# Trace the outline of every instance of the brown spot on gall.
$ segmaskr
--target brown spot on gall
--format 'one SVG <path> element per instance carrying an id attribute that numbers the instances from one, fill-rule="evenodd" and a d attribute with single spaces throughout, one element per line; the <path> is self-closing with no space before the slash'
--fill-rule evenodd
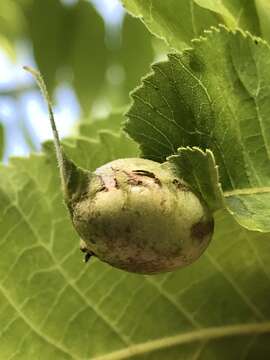
<path id="1" fill-rule="evenodd" d="M 159 185 L 160 186 L 162 185 L 160 179 L 156 177 L 156 175 L 152 172 L 144 170 L 133 170 L 132 172 L 137 175 L 139 176 L 146 177 L 153 179 L 155 183 Z"/>
<path id="2" fill-rule="evenodd" d="M 126 233 L 130 234 L 131 232 L 131 228 L 128 224 L 128 226 L 126 226 Z"/>
<path id="3" fill-rule="evenodd" d="M 186 192 L 190 191 L 189 187 L 183 183 L 178 180 L 179 179 L 174 179 L 172 182 L 177 188 L 178 189 L 182 191 L 186 191 Z"/>
<path id="4" fill-rule="evenodd" d="M 191 236 L 192 238 L 197 240 L 200 242 L 202 242 L 206 236 L 213 232 L 214 226 L 214 222 L 213 220 L 205 222 L 206 221 L 200 221 L 192 226 L 191 231 Z"/>

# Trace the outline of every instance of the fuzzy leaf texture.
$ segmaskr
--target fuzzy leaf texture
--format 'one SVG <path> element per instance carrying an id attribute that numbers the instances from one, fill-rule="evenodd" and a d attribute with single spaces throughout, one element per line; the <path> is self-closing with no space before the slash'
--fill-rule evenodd
<path id="1" fill-rule="evenodd" d="M 143 79 L 143 85 L 135 90 L 132 95 L 134 101 L 127 115 L 126 131 L 141 145 L 143 156 L 159 161 L 164 161 L 166 157 L 176 153 L 179 147 L 198 147 L 202 150 L 210 149 L 213 153 L 219 169 L 220 180 L 224 194 L 226 206 L 240 224 L 249 229 L 270 232 L 269 214 L 270 192 L 270 82 L 270 48 L 265 42 L 239 31 L 231 32 L 223 27 L 206 32 L 205 37 L 193 41 L 193 49 L 187 50 L 180 54 L 170 54 L 168 61 L 153 64 L 153 73 Z M 190 167 L 180 169 L 183 178 L 189 177 Z"/>
<path id="2" fill-rule="evenodd" d="M 82 264 L 82 255 L 78 249 L 79 239 L 72 226 L 60 192 L 59 177 L 52 144 L 47 142 L 44 156 L 33 155 L 27 159 L 13 159 L 9 166 L 0 166 L 0 302 L 0 358 L 18 360 L 40 359 L 77 360 L 145 360 L 202 359 L 237 360 L 242 357 L 249 360 L 270 358 L 269 340 L 270 336 L 270 248 L 269 235 L 248 231 L 239 226 L 226 211 L 216 213 L 216 232 L 209 249 L 196 263 L 182 270 L 167 274 L 152 276 L 144 276 L 126 273 L 95 260 L 87 264 Z M 65 142 L 65 151 L 82 166 L 92 169 L 112 159 L 112 151 L 118 157 L 137 156 L 137 151 L 126 137 L 123 144 L 122 136 L 106 132 L 108 148 L 97 125 L 95 139 L 88 139 L 85 123 L 81 137 Z"/>

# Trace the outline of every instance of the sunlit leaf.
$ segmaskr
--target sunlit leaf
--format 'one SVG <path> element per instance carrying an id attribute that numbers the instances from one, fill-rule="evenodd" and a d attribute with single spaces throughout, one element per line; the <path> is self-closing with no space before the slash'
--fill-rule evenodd
<path id="1" fill-rule="evenodd" d="M 42 156 L 32 156 L 28 159 L 14 159 L 8 167 L 0 167 L 0 245 L 1 249 L 0 266 L 0 321 L 3 325 L 0 331 L 0 357 L 4 359 L 12 357 L 16 360 L 41 359 L 89 359 L 96 360 L 127 359 L 146 359 L 153 360 L 202 358 L 223 360 L 245 358 L 249 360 L 266 359 L 270 356 L 269 339 L 270 330 L 269 289 L 270 268 L 269 253 L 269 236 L 247 231 L 242 228 L 226 213 L 217 213 L 215 236 L 209 248 L 199 261 L 182 270 L 167 274 L 151 276 L 129 274 L 115 269 L 97 260 L 84 265 L 78 248 L 79 240 L 72 227 L 59 190 L 59 178 L 53 150 Z M 109 160 L 104 158 L 104 152 L 99 151 L 94 155 L 92 151 L 93 145 L 85 143 L 85 151 L 75 147 L 69 152 L 81 159 L 81 164 L 95 166 Z"/>
<path id="2" fill-rule="evenodd" d="M 261 40 L 241 32 L 232 33 L 223 28 L 206 33 L 204 39 L 189 41 L 211 25 L 222 22 L 233 28 L 239 25 L 257 34 L 262 33 L 267 38 L 269 32 L 267 1 L 212 0 L 123 0 L 130 11 L 141 17 L 152 32 L 166 39 L 170 46 L 180 49 L 188 46 L 189 50 L 179 54 L 171 54 L 166 61 L 154 65 L 152 74 L 144 78 L 142 86 L 133 92 L 133 101 L 126 129 L 140 145 L 144 156 L 159 161 L 170 161 L 178 175 L 190 184 L 215 213 L 215 232 L 209 247 L 199 260 L 185 268 L 171 273 L 149 276 L 131 274 L 115 269 L 96 259 L 83 263 L 79 245 L 79 236 L 74 230 L 60 190 L 60 178 L 52 142 L 44 143 L 42 154 L 33 154 L 27 158 L 13 158 L 8 165 L 0 166 L 0 359 L 19 360 L 209 360 L 270 360 L 270 227 L 269 223 L 270 185 L 270 92 L 270 47 Z M 83 110 L 87 114 L 94 100 L 103 94 L 108 55 L 103 41 L 104 25 L 89 3 L 83 0 L 67 6 L 64 1 L 18 0 L 25 8 L 31 27 L 35 58 L 52 91 L 58 79 L 72 79 Z M 139 156 L 136 143 L 121 132 L 122 113 L 113 113 L 105 119 L 82 122 L 77 135 L 62 141 L 65 152 L 81 167 L 93 170 L 113 159 Z M 142 57 L 150 51 L 145 42 L 129 34 L 125 27 L 123 64 L 130 82 L 137 83 L 138 71 L 148 64 Z M 135 72 L 127 73 L 137 61 Z M 3 147 L 0 127 L 0 155 Z M 31 18 L 34 9 L 38 15 L 36 19 Z M 131 45 L 125 42 L 133 37 Z"/>
<path id="3" fill-rule="evenodd" d="M 224 23 L 233 30 L 240 27 L 251 32 L 256 35 L 260 35 L 261 33 L 255 6 L 253 1 L 239 0 L 222 0 L 218 1 L 214 0 L 170 0 L 165 2 L 161 0 L 121 0 L 125 7 L 134 15 L 141 18 L 150 31 L 156 35 L 166 40 L 169 45 L 179 50 L 189 46 L 191 39 L 196 38 L 203 33 L 203 31 L 211 26 L 215 26 L 219 23 Z"/>
<path id="4" fill-rule="evenodd" d="M 56 75 L 58 70 L 66 63 L 67 49 L 70 42 L 70 18 L 69 9 L 62 4 L 60 0 L 50 0 L 46 1 L 40 0 L 33 0 L 33 2 L 29 4 L 24 9 L 28 23 L 30 37 L 32 41 L 34 56 L 38 66 L 46 81 L 49 91 L 52 92 L 57 82 Z"/>
<path id="5" fill-rule="evenodd" d="M 206 37 L 193 42 L 193 48 L 180 54 L 171 54 L 168 61 L 155 64 L 153 67 L 154 73 L 143 79 L 143 85 L 132 93 L 134 102 L 128 113 L 127 131 L 141 146 L 144 156 L 159 161 L 164 161 L 166 157 L 176 152 L 178 147 L 197 146 L 203 150 L 210 149 L 213 153 L 219 168 L 220 180 L 226 199 L 227 206 L 241 224 L 252 230 L 270 231 L 269 213 L 270 193 L 270 137 L 268 136 L 270 125 L 269 119 L 270 81 L 270 47 L 262 41 L 240 32 L 233 33 L 222 27 L 218 30 L 208 31 Z"/>
<path id="6" fill-rule="evenodd" d="M 194 0 L 194 2 L 203 8 L 210 10 L 217 14 L 224 23 L 228 27 L 233 30 L 240 28 L 247 30 L 256 35 L 261 34 L 261 30 L 259 25 L 258 16 L 256 12 L 256 7 L 254 1 L 238 0 L 222 0 L 218 1 L 212 0 Z"/>
<path id="7" fill-rule="evenodd" d="M 145 28 L 142 23 L 130 16 L 125 16 L 122 28 L 122 41 L 119 59 L 125 71 L 125 89 L 126 99 L 129 100 L 128 97 L 129 92 L 136 86 L 139 84 L 140 79 L 149 69 L 150 65 L 154 59 L 154 51 L 153 51 L 151 35 L 145 31 Z"/>
<path id="8" fill-rule="evenodd" d="M 122 111 L 116 111 L 111 113 L 108 117 L 100 119 L 92 119 L 89 121 L 82 121 L 79 126 L 79 132 L 81 136 L 85 136 L 91 138 L 98 138 L 99 132 L 103 130 L 109 130 L 115 133 L 119 133 L 120 129 L 121 129 L 124 117 Z"/>
<path id="9" fill-rule="evenodd" d="M 20 8 L 16 3 L 16 1 L 10 0 L 0 1 L 0 35 L 7 38 L 8 40 L 12 42 L 20 36 L 24 28 L 24 18 Z"/>
<path id="10" fill-rule="evenodd" d="M 262 36 L 269 42 L 270 42 L 270 21 L 269 23 L 270 15 L 270 2 L 267 0 L 255 0 L 255 3 L 259 19 L 259 20 L 261 31 Z"/>
<path id="11" fill-rule="evenodd" d="M 102 18 L 97 13 L 91 4 L 86 1 L 79 1 L 72 10 L 73 14 L 74 28 L 72 35 L 72 44 L 70 56 L 71 57 L 70 64 L 74 75 L 73 84 L 82 107 L 86 114 L 90 111 L 93 100 L 97 97 L 104 86 L 106 69 L 108 61 L 108 53 L 105 44 L 105 26 Z"/>
<path id="12" fill-rule="evenodd" d="M 93 102 L 99 95 L 104 86 L 106 69 L 108 60 L 108 53 L 105 44 L 105 34 L 104 21 L 89 2 L 85 1 L 79 1 L 74 4 L 66 5 L 60 0 L 51 0 L 47 1 L 39 0 L 34 0 L 23 6 L 28 22 L 30 36 L 33 44 L 34 56 L 38 66 L 45 79 L 50 93 L 54 90 L 55 86 L 62 81 L 72 82 L 79 101 L 85 113 L 89 112 Z"/>

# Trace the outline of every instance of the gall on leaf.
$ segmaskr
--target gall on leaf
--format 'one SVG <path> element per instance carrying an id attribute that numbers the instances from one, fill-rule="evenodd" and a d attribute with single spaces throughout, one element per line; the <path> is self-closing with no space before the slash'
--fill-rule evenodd
<path id="1" fill-rule="evenodd" d="M 73 225 L 80 237 L 80 248 L 85 254 L 86 263 L 92 255 L 115 267 L 126 271 L 144 274 L 152 274 L 174 270 L 188 265 L 198 259 L 207 247 L 212 237 L 214 226 L 214 222 L 211 212 L 204 203 L 181 178 L 177 177 L 171 165 L 167 162 L 161 164 L 148 159 L 136 158 L 128 158 L 115 160 L 100 167 L 93 172 L 78 167 L 72 160 L 67 157 L 61 145 L 54 118 L 51 102 L 42 77 L 38 71 L 28 67 L 23 67 L 34 76 L 48 105 L 49 116 L 51 124 L 65 203 L 70 214 Z"/>

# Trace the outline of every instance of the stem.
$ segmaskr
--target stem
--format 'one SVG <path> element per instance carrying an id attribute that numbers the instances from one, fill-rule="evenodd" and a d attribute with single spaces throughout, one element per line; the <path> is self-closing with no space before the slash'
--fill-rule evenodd
<path id="1" fill-rule="evenodd" d="M 65 188 L 67 177 L 68 171 L 67 164 L 67 160 L 63 149 L 61 144 L 57 128 L 55 123 L 54 116 L 52 108 L 52 104 L 48 93 L 46 85 L 40 72 L 28 66 L 24 66 L 23 69 L 29 72 L 35 79 L 47 104 L 49 115 L 50 122 L 53 134 L 54 143 L 58 165 L 60 170 L 60 175 L 63 188 Z"/>
<path id="2" fill-rule="evenodd" d="M 77 201 L 86 190 L 90 179 L 94 176 L 91 172 L 76 166 L 73 161 L 68 158 L 65 153 L 60 142 L 59 135 L 56 126 L 53 113 L 52 106 L 48 92 L 44 81 L 40 72 L 30 67 L 25 66 L 22 68 L 32 74 L 36 81 L 46 102 L 48 107 L 49 117 L 53 134 L 54 144 L 55 147 L 57 160 L 60 172 L 60 176 L 66 204 L 71 212 L 72 214 L 72 202 Z"/>

